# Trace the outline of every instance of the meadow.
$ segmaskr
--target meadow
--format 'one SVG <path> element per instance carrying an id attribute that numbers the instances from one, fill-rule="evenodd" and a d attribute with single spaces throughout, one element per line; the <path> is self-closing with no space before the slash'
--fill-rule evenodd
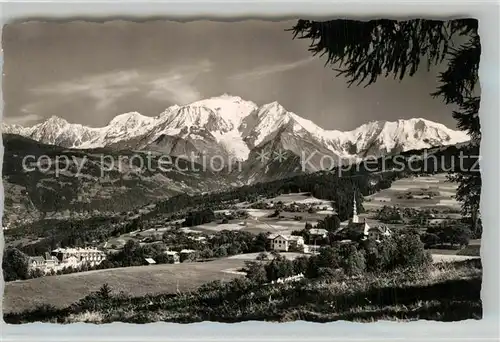
<path id="1" fill-rule="evenodd" d="M 341 275 L 274 285 L 256 284 L 242 278 L 223 283 L 212 282 L 203 286 L 196 291 L 186 292 L 175 295 L 150 295 L 135 297 L 119 294 L 113 286 L 91 294 L 81 301 L 65 308 L 42 306 L 28 312 L 6 315 L 4 320 L 9 323 L 23 323 L 41 320 L 45 322 L 62 323 L 86 322 L 93 323 L 126 322 L 131 323 L 168 322 L 189 323 L 205 321 L 236 322 L 252 320 L 276 321 L 281 322 L 299 320 L 322 322 L 345 320 L 361 322 L 370 322 L 382 319 L 401 321 L 424 319 L 446 321 L 482 318 L 482 311 L 480 295 L 482 269 L 479 259 L 449 263 L 438 263 L 418 272 L 409 272 L 403 269 L 377 274 L 370 273 L 355 277 Z"/>
<path id="2" fill-rule="evenodd" d="M 167 293 L 174 293 L 178 291 L 190 291 L 207 282 L 215 280 L 228 281 L 238 275 L 223 270 L 236 269 L 244 266 L 244 259 L 219 259 L 214 261 L 190 263 L 153 265 L 107 269 L 53 276 L 5 283 L 3 313 L 24 311 L 40 305 L 52 305 L 58 308 L 64 307 L 99 289 L 105 283 L 110 284 L 116 291 L 135 296 L 140 296 L 148 294 Z"/>
<path id="3" fill-rule="evenodd" d="M 448 182 L 445 173 L 425 176 L 404 178 L 396 180 L 392 183 L 390 188 L 381 190 L 375 194 L 366 197 L 363 205 L 365 209 L 369 211 L 379 209 L 384 206 L 398 206 L 404 208 L 436 209 L 458 211 L 460 210 L 460 203 L 454 198 L 458 184 Z"/>

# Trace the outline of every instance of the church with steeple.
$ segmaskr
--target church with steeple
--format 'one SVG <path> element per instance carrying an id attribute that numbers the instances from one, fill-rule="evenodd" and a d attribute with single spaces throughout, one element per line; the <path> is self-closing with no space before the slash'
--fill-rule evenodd
<path id="1" fill-rule="evenodd" d="M 364 240 L 368 238 L 371 238 L 379 242 L 383 237 L 390 236 L 391 234 L 390 230 L 385 226 L 370 227 L 366 221 L 366 217 L 363 222 L 359 222 L 359 218 L 357 214 L 357 205 L 355 196 L 354 195 L 353 204 L 353 213 L 352 218 L 348 221 L 347 229 L 352 230 L 359 231 L 360 235 L 362 234 L 362 239 Z"/>
<path id="2" fill-rule="evenodd" d="M 370 227 L 367 223 L 365 218 L 363 222 L 359 222 L 359 218 L 357 214 L 357 205 L 355 196 L 354 195 L 353 204 L 353 213 L 352 217 L 349 221 L 347 228 L 351 229 L 358 230 L 363 233 L 364 236 L 367 236 L 370 228 Z"/>

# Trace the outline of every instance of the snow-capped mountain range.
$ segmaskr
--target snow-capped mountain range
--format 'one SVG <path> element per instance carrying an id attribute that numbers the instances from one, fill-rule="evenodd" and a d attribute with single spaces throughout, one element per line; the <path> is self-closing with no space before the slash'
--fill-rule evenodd
<path id="1" fill-rule="evenodd" d="M 294 113 L 288 111 L 276 101 L 260 106 L 236 96 L 224 95 L 181 106 L 173 105 L 156 117 L 150 117 L 134 112 L 118 115 L 105 126 L 97 128 L 70 123 L 63 119 L 54 116 L 43 122 L 30 127 L 2 124 L 2 132 L 21 135 L 43 143 L 71 148 L 86 149 L 102 147 L 123 148 L 138 150 L 152 150 L 179 156 L 191 153 L 222 154 L 240 161 L 248 160 L 251 152 L 267 147 L 287 150 L 297 155 L 306 144 L 308 150 L 315 149 L 342 158 L 362 159 L 369 155 L 379 156 L 390 153 L 460 143 L 470 139 L 465 132 L 453 130 L 441 124 L 420 118 L 390 122 L 384 121 L 372 121 L 351 131 L 326 130 Z"/>

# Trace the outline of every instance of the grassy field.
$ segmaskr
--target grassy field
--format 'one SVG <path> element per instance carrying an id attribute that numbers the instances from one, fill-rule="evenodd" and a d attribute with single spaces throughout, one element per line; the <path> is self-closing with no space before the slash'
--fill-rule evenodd
<path id="1" fill-rule="evenodd" d="M 256 260 L 257 256 L 261 253 L 245 253 L 247 254 L 242 254 L 231 256 L 227 259 L 238 260 Z M 290 260 L 294 260 L 296 258 L 304 255 L 309 256 L 308 254 L 299 253 L 291 252 L 281 252 L 280 255 Z M 274 257 L 269 253 L 267 253 L 268 260 L 272 260 Z"/>
<path id="2" fill-rule="evenodd" d="M 368 210 L 377 210 L 385 205 L 424 209 L 429 208 L 460 210 L 460 205 L 454 198 L 456 192 L 457 184 L 451 183 L 446 181 L 446 174 L 437 174 L 433 176 L 405 178 L 394 181 L 389 189 L 385 189 L 373 195 L 367 196 L 363 206 Z M 425 197 L 431 195 L 430 199 Z"/>
<path id="3" fill-rule="evenodd" d="M 118 292 L 122 291 L 127 294 L 134 296 L 159 293 L 175 293 L 178 287 L 180 291 L 186 291 L 194 289 L 207 282 L 215 280 L 230 280 L 239 275 L 226 272 L 223 270 L 242 268 L 245 259 L 221 259 L 209 262 L 195 263 L 168 264 L 134 267 L 100 270 L 57 276 L 52 276 L 6 283 L 3 305 L 4 313 L 21 311 L 33 308 L 41 304 L 50 304 L 56 307 L 64 307 L 97 290 L 106 282 Z"/>
<path id="4" fill-rule="evenodd" d="M 477 261 L 436 264 L 414 273 L 399 270 L 378 274 L 365 274 L 358 277 L 347 277 L 341 274 L 326 278 L 310 279 L 300 282 L 269 285 L 256 284 L 245 281 L 232 282 L 217 286 L 209 286 L 197 291 L 177 296 L 160 295 L 135 298 L 116 296 L 116 290 L 112 288 L 112 296 L 97 301 L 89 300 L 64 309 L 40 309 L 18 315 L 6 315 L 5 320 L 9 323 L 26 323 L 40 320 L 56 323 L 74 323 L 78 322 L 101 323 L 117 322 L 146 323 L 161 321 L 187 323 L 206 321 L 235 322 L 254 320 L 279 322 L 301 320 L 319 322 L 343 320 L 366 322 L 385 320 L 403 321 L 424 319 L 428 320 L 453 321 L 468 319 L 479 319 L 483 316 L 480 296 L 482 269 Z"/>
<path id="5" fill-rule="evenodd" d="M 321 200 L 304 193 L 291 194 L 281 195 L 271 199 L 267 199 L 266 202 L 276 202 L 281 201 L 285 204 L 299 203 L 314 204 L 318 211 L 316 213 L 300 212 L 280 212 L 281 219 L 267 217 L 275 212 L 271 209 L 257 209 L 247 208 L 252 203 L 240 203 L 238 207 L 248 212 L 249 216 L 247 219 L 241 219 L 233 220 L 226 224 L 221 224 L 220 220 L 198 226 L 181 228 L 184 233 L 201 233 L 210 235 L 223 230 L 240 231 L 249 232 L 255 234 L 266 232 L 288 234 L 295 230 L 302 230 L 305 226 L 306 222 L 314 223 L 325 218 L 325 216 L 333 213 L 330 201 Z M 127 233 L 120 236 L 110 238 L 105 247 L 110 249 L 113 244 L 118 248 L 122 248 L 128 239 L 130 239 L 138 241 L 143 238 L 156 235 L 161 235 L 170 229 L 166 227 L 165 228 L 149 229 Z M 231 210 L 218 210 L 214 212 L 219 214 Z M 295 216 L 302 216 L 301 220 L 295 220 Z"/>
<path id="6" fill-rule="evenodd" d="M 257 209 L 247 208 L 248 203 L 240 205 L 240 208 L 247 211 L 249 215 L 249 219 L 244 219 L 234 220 L 226 224 L 222 224 L 215 222 L 187 228 L 186 232 L 200 232 L 208 234 L 224 230 L 234 230 L 250 232 L 256 234 L 263 232 L 290 234 L 294 230 L 303 230 L 306 222 L 315 223 L 319 220 L 324 219 L 326 215 L 334 213 L 330 201 L 321 200 L 303 193 L 296 193 L 277 196 L 271 199 L 267 199 L 266 202 L 276 202 L 281 201 L 285 204 L 300 203 L 309 204 L 313 204 L 319 211 L 315 213 L 301 212 L 284 212 L 279 213 L 282 218 L 269 218 L 275 211 L 271 209 Z M 302 216 L 301 220 L 295 220 L 295 216 Z M 225 211 L 219 209 L 219 213 Z"/>

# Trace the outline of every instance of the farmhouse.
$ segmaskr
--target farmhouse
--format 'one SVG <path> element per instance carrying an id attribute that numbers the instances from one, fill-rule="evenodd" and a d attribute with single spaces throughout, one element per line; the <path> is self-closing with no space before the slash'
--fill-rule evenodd
<path id="1" fill-rule="evenodd" d="M 270 241 L 271 248 L 276 251 L 288 251 L 291 249 L 304 246 L 304 241 L 303 237 L 299 236 L 286 235 L 282 234 L 271 234 L 268 238 Z"/>

